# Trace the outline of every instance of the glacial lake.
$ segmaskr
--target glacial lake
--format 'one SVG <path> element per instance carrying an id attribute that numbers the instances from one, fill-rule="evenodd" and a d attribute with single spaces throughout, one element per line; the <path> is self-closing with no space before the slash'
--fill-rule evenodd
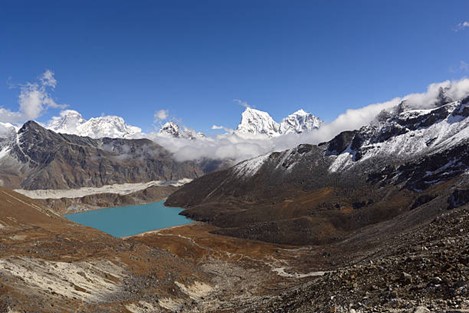
<path id="1" fill-rule="evenodd" d="M 163 206 L 164 201 L 161 201 L 148 204 L 106 208 L 78 213 L 66 214 L 65 217 L 70 220 L 77 223 L 98 229 L 115 237 L 125 237 L 134 235 L 149 231 L 187 224 L 192 221 L 183 216 L 179 215 L 182 209 Z"/>

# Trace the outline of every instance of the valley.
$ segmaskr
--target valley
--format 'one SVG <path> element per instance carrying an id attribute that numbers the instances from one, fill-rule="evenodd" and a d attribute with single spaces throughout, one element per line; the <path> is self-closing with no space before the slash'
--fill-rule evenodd
<path id="1" fill-rule="evenodd" d="M 312 309 L 322 312 L 332 310 L 339 312 L 359 311 L 402 312 L 420 305 L 436 310 L 468 308 L 466 283 L 468 258 L 467 232 L 469 211 L 464 207 L 442 212 L 436 209 L 418 208 L 386 222 L 372 225 L 354 232 L 346 240 L 331 244 L 296 246 L 263 242 L 218 235 L 219 228 L 203 223 L 198 223 L 150 232 L 123 239 L 114 238 L 98 231 L 69 222 L 24 196 L 2 189 L 1 263 L 2 285 L 0 296 L 1 307 L 7 312 L 125 312 L 265 312 L 282 309 L 287 311 L 308 312 Z M 453 266 L 447 267 L 448 260 L 456 260 Z"/>
<path id="2" fill-rule="evenodd" d="M 389 111 L 383 111 L 369 124 L 357 130 L 343 132 L 321 144 L 305 144 L 259 156 L 231 165 L 232 160 L 207 159 L 183 161 L 150 139 L 93 138 L 52 132 L 33 122 L 28 122 L 9 138 L 5 138 L 0 159 L 0 174 L 6 187 L 0 190 L 0 309 L 5 312 L 130 312 L 134 313 L 175 312 L 462 312 L 469 309 L 469 207 L 468 98 L 452 99 L 449 88 L 440 90 L 439 99 L 430 109 L 420 110 L 403 103 Z M 153 202 L 164 199 L 166 206 L 184 208 L 181 214 L 195 221 L 185 225 L 147 231 L 154 225 L 136 232 L 116 232 L 114 237 L 95 229 L 74 223 L 64 218 L 65 214 L 109 207 Z M 266 127 L 282 128 L 264 115 L 248 109 L 244 121 L 256 122 L 246 116 L 266 119 L 244 135 L 250 136 Z M 120 221 L 131 228 L 138 211 L 130 208 Z M 317 132 L 321 124 L 310 116 L 304 120 Z M 204 139 L 173 137 L 185 143 Z M 288 136 L 265 131 L 265 138 Z M 142 220 L 163 218 L 146 212 Z M 91 217 L 105 210 L 81 213 Z M 103 221 L 118 218 L 105 215 Z"/>
<path id="3" fill-rule="evenodd" d="M 111 0 L 91 1 L 24 0 L 0 2 L 0 313 L 469 313 L 469 0 L 324 1 L 218 0 L 139 1 Z"/>

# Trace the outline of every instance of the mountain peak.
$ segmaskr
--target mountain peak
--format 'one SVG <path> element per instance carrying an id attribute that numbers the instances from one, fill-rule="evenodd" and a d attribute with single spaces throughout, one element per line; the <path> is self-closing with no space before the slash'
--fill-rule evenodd
<path id="1" fill-rule="evenodd" d="M 60 112 L 59 116 L 52 117 L 48 124 L 47 123 L 46 128 L 50 129 L 56 132 L 62 133 L 73 134 L 78 134 L 77 127 L 85 123 L 87 121 L 83 117 L 78 111 L 72 110 L 64 110 Z"/>
<path id="2" fill-rule="evenodd" d="M 300 109 L 284 118 L 281 123 L 277 123 L 267 112 L 251 108 L 246 108 L 242 115 L 241 121 L 237 128 L 236 133 L 243 135 L 247 134 L 252 135 L 261 135 L 271 137 L 279 136 L 284 134 L 295 133 L 299 134 L 308 131 L 319 128 L 322 122 L 319 118 L 301 109 Z"/>
<path id="3" fill-rule="evenodd" d="M 161 128 L 159 132 L 160 134 L 164 135 L 168 135 L 172 137 L 179 138 L 181 134 L 180 133 L 180 127 L 175 122 L 169 121 L 170 122 L 166 122 Z"/>
<path id="4" fill-rule="evenodd" d="M 291 114 L 292 115 L 306 115 L 311 114 L 307 112 L 302 109 L 300 109 Z"/>
<path id="5" fill-rule="evenodd" d="M 32 120 L 30 120 L 23 124 L 24 125 L 20 128 L 19 133 L 23 133 L 29 131 L 39 131 L 46 130 L 40 124 Z"/>
<path id="6" fill-rule="evenodd" d="M 280 124 L 280 130 L 282 134 L 293 133 L 297 133 L 297 134 L 312 130 L 317 129 L 321 126 L 322 122 L 319 118 L 310 113 L 307 112 L 302 109 L 295 112 L 284 118 Z"/>
<path id="7" fill-rule="evenodd" d="M 279 134 L 279 124 L 273 120 L 273 118 L 266 112 L 251 108 L 247 107 L 242 114 L 241 121 L 237 128 L 236 132 L 239 134 L 264 135 L 271 137 Z"/>
<path id="8" fill-rule="evenodd" d="M 191 140 L 203 137 L 205 137 L 205 135 L 199 132 L 189 129 L 188 128 L 179 126 L 178 124 L 172 121 L 167 121 L 161 128 L 159 132 L 159 134 L 165 137 L 179 138 L 186 139 L 191 139 Z"/>

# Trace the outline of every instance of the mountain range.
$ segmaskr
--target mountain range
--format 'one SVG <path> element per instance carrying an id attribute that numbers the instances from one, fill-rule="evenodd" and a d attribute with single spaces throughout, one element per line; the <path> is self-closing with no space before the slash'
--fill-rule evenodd
<path id="1" fill-rule="evenodd" d="M 200 139 L 206 137 L 203 133 L 195 131 L 185 127 L 178 125 L 176 122 L 170 121 L 162 125 L 161 129 L 159 130 L 158 135 L 171 138 L 188 139 L 192 140 L 195 139 Z"/>
<path id="2" fill-rule="evenodd" d="M 107 137 L 112 138 L 123 138 L 127 139 L 149 137 L 153 137 L 143 133 L 141 128 L 127 124 L 123 118 L 118 116 L 108 116 L 94 117 L 87 120 L 78 112 L 74 110 L 63 110 L 58 116 L 54 116 L 43 126 L 57 133 L 68 134 L 90 137 L 95 139 Z M 246 108 L 242 115 L 240 123 L 234 132 L 239 135 L 244 136 L 248 135 L 272 137 L 280 136 L 286 134 L 295 133 L 299 134 L 317 129 L 321 126 L 322 122 L 319 118 L 301 109 L 289 115 L 279 123 L 275 122 L 271 116 L 266 112 L 251 108 Z M 175 138 L 191 139 L 204 138 L 204 134 L 181 125 L 174 121 L 169 121 L 161 125 L 156 135 L 161 136 Z M 0 125 L 0 134 L 7 133 L 14 129 L 18 130 L 20 127 L 5 123 Z"/>
<path id="3" fill-rule="evenodd" d="M 26 123 L 15 133 L 1 141 L 2 149 L 0 153 L 0 178 L 4 186 L 11 188 L 36 189 L 64 189 L 84 187 L 99 187 L 105 185 L 125 183 L 139 183 L 158 180 L 169 181 L 187 178 L 194 178 L 202 175 L 213 167 L 210 162 L 205 160 L 195 161 L 177 162 L 169 152 L 154 142 L 148 139 L 132 139 L 110 138 L 106 137 L 98 139 L 66 134 L 60 134 L 44 128 L 36 122 L 31 121 Z"/>
<path id="4" fill-rule="evenodd" d="M 0 312 L 50 312 L 79 311 L 88 312 L 418 312 L 465 312 L 469 305 L 469 249 L 467 233 L 469 217 L 469 94 L 449 98 L 442 89 L 436 100 L 422 107 L 404 99 L 399 105 L 384 110 L 368 124 L 358 129 L 339 133 L 332 139 L 316 145 L 304 143 L 289 149 L 258 156 L 231 166 L 229 162 L 207 159 L 180 161 L 164 147 L 149 139 L 120 138 L 135 135 L 122 119 L 107 118 L 86 121 L 75 112 L 64 113 L 64 123 L 52 123 L 58 128 L 77 130 L 66 125 L 87 125 L 91 136 L 58 133 L 31 120 L 19 128 L 3 123 L 0 144 L 0 179 L 7 188 L 22 188 L 23 195 L 0 187 L 0 269 L 3 279 L 0 288 Z M 152 201 L 169 196 L 165 204 L 184 208 L 183 215 L 202 222 L 121 239 L 70 222 L 60 216 L 66 206 L 75 206 L 85 203 L 95 207 Z M 266 112 L 247 108 L 233 138 L 264 138 L 266 142 L 284 135 L 313 131 L 322 125 L 312 116 L 300 110 L 277 124 Z M 180 143 L 199 144 L 205 137 L 168 121 L 159 135 Z M 37 202 L 25 196 L 39 193 L 55 196 Z M 123 192 L 96 194 L 97 190 L 119 189 Z"/>
<path id="5" fill-rule="evenodd" d="M 79 112 L 72 110 L 63 110 L 59 116 L 53 118 L 45 125 L 30 121 L 20 127 L 5 123 L 0 125 L 1 129 L 0 176 L 4 186 L 28 189 L 61 189 L 85 187 L 98 187 L 109 184 L 134 182 L 139 183 L 154 180 L 176 180 L 184 178 L 194 178 L 218 167 L 223 161 L 198 160 L 182 163 L 180 167 L 171 154 L 152 140 L 146 139 L 140 128 L 129 125 L 119 116 L 103 116 L 86 120 Z M 248 108 L 243 112 L 241 122 L 235 133 L 241 136 L 253 135 L 267 138 L 284 134 L 297 133 L 317 129 L 321 123 L 319 119 L 310 114 L 300 110 L 290 115 L 280 123 L 275 123 L 268 113 Z M 162 126 L 156 137 L 196 140 L 206 138 L 203 134 L 179 125 L 170 120 Z M 169 162 L 162 166 L 160 162 Z M 108 175 L 112 171 L 112 175 Z"/>
<path id="6" fill-rule="evenodd" d="M 242 118 L 240 123 L 234 132 L 240 135 L 249 135 L 273 137 L 280 136 L 286 134 L 295 133 L 299 134 L 317 129 L 321 126 L 322 121 L 311 113 L 308 113 L 301 109 L 289 115 L 279 123 L 275 122 L 271 116 L 266 112 L 247 107 L 242 114 Z"/>
<path id="7" fill-rule="evenodd" d="M 454 207 L 466 204 L 467 172 L 469 165 L 469 97 L 457 100 L 443 99 L 429 109 L 418 109 L 407 106 L 405 101 L 391 110 L 384 111 L 371 123 L 358 130 L 342 132 L 330 141 L 317 145 L 303 144 L 289 150 L 263 155 L 240 163 L 234 167 L 204 176 L 186 185 L 167 199 L 167 205 L 187 208 L 184 214 L 196 220 L 207 221 L 222 228 L 218 232 L 222 234 L 279 243 L 296 244 L 315 244 L 331 242 L 346 238 L 348 234 L 364 226 L 384 221 L 421 206 L 440 207 Z"/>
<path id="8" fill-rule="evenodd" d="M 142 137 L 142 131 L 139 127 L 128 125 L 122 117 L 114 116 L 106 116 L 90 118 L 89 120 L 85 120 L 79 112 L 72 110 L 65 110 L 60 113 L 60 115 L 52 118 L 45 126 L 47 128 L 57 133 L 70 134 L 89 137 L 92 138 L 102 138 L 106 137 L 113 138 L 135 138 Z"/>

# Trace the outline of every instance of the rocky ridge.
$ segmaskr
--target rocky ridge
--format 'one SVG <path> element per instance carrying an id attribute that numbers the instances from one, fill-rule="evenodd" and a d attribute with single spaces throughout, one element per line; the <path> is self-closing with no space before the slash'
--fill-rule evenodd
<path id="1" fill-rule="evenodd" d="M 213 168 L 207 160 L 196 162 L 176 162 L 172 155 L 162 147 L 148 139 L 137 139 L 131 140 L 116 138 L 105 138 L 97 139 L 57 133 L 46 129 L 32 121 L 26 123 L 13 138 L 4 141 L 0 157 L 0 176 L 5 186 L 27 189 L 63 189 L 85 187 L 99 187 L 106 185 L 125 183 L 138 183 L 159 180 L 177 180 L 185 178 L 193 178 L 203 175 L 206 169 Z"/>

